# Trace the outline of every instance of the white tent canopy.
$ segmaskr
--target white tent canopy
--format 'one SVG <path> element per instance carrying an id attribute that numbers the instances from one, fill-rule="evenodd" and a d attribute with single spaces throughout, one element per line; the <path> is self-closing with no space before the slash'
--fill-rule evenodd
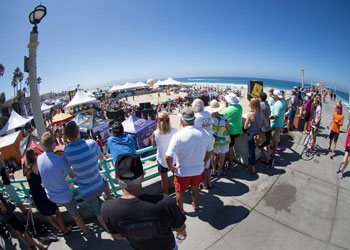
<path id="1" fill-rule="evenodd" d="M 5 126 L 1 129 L 0 134 L 1 135 L 6 133 L 10 133 L 14 131 L 15 129 L 20 127 L 24 127 L 25 124 L 29 122 L 34 118 L 32 117 L 23 117 L 21 116 L 13 110 L 12 111 L 10 117 L 8 121 Z"/>
<path id="2" fill-rule="evenodd" d="M 122 85 L 114 85 L 109 91 L 109 92 L 113 92 L 123 90 L 135 88 L 139 88 L 146 87 L 147 85 L 146 83 L 139 81 L 141 82 L 134 83 L 128 82 Z"/>
<path id="3" fill-rule="evenodd" d="M 110 90 L 109 88 L 109 92 L 111 92 L 118 91 L 120 86 L 121 85 L 113 85 L 113 86 Z"/>
<path id="4" fill-rule="evenodd" d="M 21 131 L 17 131 L 17 132 L 10 134 L 0 138 L 0 148 L 5 147 L 9 145 L 12 145 L 16 140 L 18 136 Z"/>
<path id="5" fill-rule="evenodd" d="M 50 111 L 50 109 L 54 106 L 52 105 L 48 105 L 44 102 L 45 103 L 42 103 L 41 107 L 41 111 L 45 113 L 46 112 Z"/>
<path id="6" fill-rule="evenodd" d="M 156 88 L 160 87 L 161 86 L 169 86 L 182 84 L 181 82 L 177 81 L 170 77 L 168 79 L 164 80 L 158 80 L 156 84 L 155 83 L 153 87 Z"/>
<path id="7" fill-rule="evenodd" d="M 83 90 L 79 89 L 71 101 L 64 107 L 65 109 L 68 108 L 76 106 L 82 104 L 84 104 L 96 102 L 96 99 L 94 97 L 90 97 L 89 94 L 84 92 Z"/>
<path id="8" fill-rule="evenodd" d="M 138 88 L 147 87 L 147 84 L 141 81 L 140 80 L 139 82 L 135 83 L 134 87 L 135 86 Z"/>
<path id="9" fill-rule="evenodd" d="M 167 85 L 177 85 L 182 83 L 178 81 L 177 81 L 170 77 L 165 81 Z"/>

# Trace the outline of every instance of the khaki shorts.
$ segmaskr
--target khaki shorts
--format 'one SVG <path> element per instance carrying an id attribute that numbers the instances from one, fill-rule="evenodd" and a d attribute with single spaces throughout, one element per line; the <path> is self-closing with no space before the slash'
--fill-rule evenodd
<path id="1" fill-rule="evenodd" d="M 277 143 L 278 143 L 280 139 L 280 135 L 282 131 L 283 127 L 275 128 L 273 127 L 271 130 L 271 141 Z"/>

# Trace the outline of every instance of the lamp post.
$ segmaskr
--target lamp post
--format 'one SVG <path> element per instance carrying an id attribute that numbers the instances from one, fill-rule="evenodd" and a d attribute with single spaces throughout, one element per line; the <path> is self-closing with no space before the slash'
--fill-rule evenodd
<path id="1" fill-rule="evenodd" d="M 304 68 L 302 68 L 301 72 L 302 70 L 302 88 L 304 88 Z"/>
<path id="2" fill-rule="evenodd" d="M 41 137 L 45 132 L 46 130 L 40 105 L 40 98 L 37 85 L 36 56 L 37 46 L 39 45 L 38 38 L 38 31 L 37 26 L 46 14 L 46 7 L 42 5 L 39 5 L 30 13 L 29 18 L 30 23 L 34 25 L 33 29 L 30 34 L 30 40 L 28 45 L 29 51 L 29 59 L 28 66 L 30 93 L 31 102 L 33 111 L 34 119 L 37 132 L 39 139 L 41 139 Z"/>

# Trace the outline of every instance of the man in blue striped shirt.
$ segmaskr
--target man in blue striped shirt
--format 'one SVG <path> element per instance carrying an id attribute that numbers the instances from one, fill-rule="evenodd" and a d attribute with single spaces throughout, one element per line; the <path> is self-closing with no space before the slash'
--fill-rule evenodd
<path id="1" fill-rule="evenodd" d="M 101 208 L 102 202 L 99 197 L 104 191 L 108 198 L 111 198 L 109 187 L 100 172 L 98 161 L 98 157 L 103 161 L 103 156 L 97 143 L 93 140 L 81 140 L 80 135 L 79 128 L 75 122 L 71 121 L 65 126 L 64 133 L 71 143 L 65 147 L 64 152 L 76 175 L 76 179 L 78 183 L 80 193 L 87 204 L 92 211 L 97 217 L 98 221 L 106 228 L 105 224 L 101 216 Z"/>

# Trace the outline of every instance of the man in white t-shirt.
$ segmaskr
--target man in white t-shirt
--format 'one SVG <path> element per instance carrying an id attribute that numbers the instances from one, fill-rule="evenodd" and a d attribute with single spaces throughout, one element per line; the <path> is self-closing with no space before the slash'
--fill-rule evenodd
<path id="1" fill-rule="evenodd" d="M 210 113 L 209 112 L 204 110 L 204 102 L 200 99 L 195 99 L 192 104 L 192 110 L 194 111 L 195 115 L 195 121 L 194 125 L 198 127 L 200 127 L 204 129 L 212 136 L 213 132 L 213 121 Z M 205 172 L 206 176 L 203 181 L 203 186 L 208 189 L 213 187 L 212 186 L 210 179 L 211 175 L 210 170 L 210 165 L 211 161 L 209 160 L 205 166 Z"/>
<path id="2" fill-rule="evenodd" d="M 213 145 L 212 138 L 207 131 L 200 127 L 194 126 L 195 120 L 195 116 L 193 111 L 185 107 L 181 114 L 181 124 L 184 128 L 175 134 L 171 139 L 166 155 L 166 159 L 168 167 L 175 175 L 174 182 L 176 193 L 176 201 L 181 211 L 184 212 L 183 203 L 184 191 L 188 189 L 189 186 L 191 186 L 193 200 L 192 205 L 195 210 L 199 209 L 197 205 L 199 193 L 198 186 L 205 177 L 204 166 L 209 160 L 213 152 Z M 178 165 L 174 166 L 173 160 L 175 156 L 177 157 Z"/>
<path id="3" fill-rule="evenodd" d="M 201 127 L 207 131 L 208 131 L 208 133 L 212 135 L 212 119 L 211 114 L 207 111 L 204 110 L 204 102 L 200 99 L 195 99 L 192 104 L 192 110 L 194 111 L 195 115 L 195 121 L 194 125 L 200 127 Z"/>
<path id="4" fill-rule="evenodd" d="M 316 107 L 314 119 L 315 125 L 316 127 L 313 134 L 313 139 L 311 148 L 313 151 L 315 146 L 317 134 L 321 121 L 322 115 L 322 108 L 320 103 L 320 99 L 316 99 L 315 101 Z"/>
<path id="5" fill-rule="evenodd" d="M 269 92 L 270 96 L 268 100 L 268 103 L 271 108 L 276 102 L 273 96 L 274 89 L 269 89 Z"/>

